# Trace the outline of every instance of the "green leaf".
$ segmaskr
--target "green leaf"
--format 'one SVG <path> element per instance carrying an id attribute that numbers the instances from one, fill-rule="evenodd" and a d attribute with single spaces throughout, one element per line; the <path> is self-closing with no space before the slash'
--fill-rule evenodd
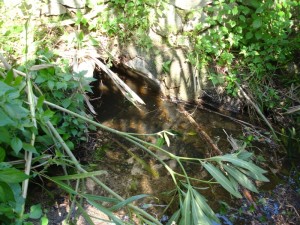
<path id="1" fill-rule="evenodd" d="M 71 175 L 61 176 L 52 177 L 52 179 L 57 181 L 58 180 L 66 180 L 79 179 L 86 178 L 90 177 L 95 176 L 106 174 L 107 174 L 107 171 L 99 170 L 101 171 L 96 171 L 84 173 L 75 174 Z"/>
<path id="2" fill-rule="evenodd" d="M 14 89 L 14 88 L 6 84 L 2 81 L 0 81 L 0 96 L 2 96 L 8 92 L 16 89 Z"/>
<path id="3" fill-rule="evenodd" d="M 30 144 L 23 142 L 23 149 L 29 152 L 36 153 L 34 154 L 38 154 L 38 152 L 37 152 L 35 147 Z"/>
<path id="4" fill-rule="evenodd" d="M 251 158 L 253 155 L 254 154 L 245 150 L 243 150 L 237 153 L 237 157 L 240 159 L 245 160 L 251 159 Z"/>
<path id="5" fill-rule="evenodd" d="M 81 204 L 76 201 L 76 204 L 78 208 L 78 210 L 85 220 L 86 220 L 87 224 L 91 225 L 95 225 L 93 221 L 92 221 L 90 216 L 88 215 L 86 211 L 81 205 Z"/>
<path id="6" fill-rule="evenodd" d="M 10 144 L 11 138 L 10 134 L 7 128 L 5 127 L 0 127 L 0 135 L 1 133 L 0 138 L 0 143 L 2 142 L 8 144 Z M 0 119 L 1 121 L 1 117 Z"/>
<path id="7" fill-rule="evenodd" d="M 34 205 L 30 207 L 30 212 L 29 217 L 32 219 L 38 219 L 42 216 L 42 212 L 41 205 L 39 204 L 35 205 Z"/>
<path id="8" fill-rule="evenodd" d="M 181 210 L 180 209 L 176 211 L 169 220 L 167 224 L 165 225 L 172 225 L 174 221 L 176 224 L 178 220 L 179 219 Z"/>
<path id="9" fill-rule="evenodd" d="M 54 90 L 53 89 L 55 85 L 54 81 L 50 80 L 48 80 L 47 85 L 50 90 Z"/>
<path id="10" fill-rule="evenodd" d="M 49 223 L 49 221 L 47 217 L 45 216 L 44 215 L 41 219 L 41 225 L 48 225 Z"/>
<path id="11" fill-rule="evenodd" d="M 22 142 L 18 137 L 14 137 L 14 139 L 13 137 L 10 144 L 12 148 L 16 154 L 17 156 L 18 154 L 22 148 L 23 146 Z"/>
<path id="12" fill-rule="evenodd" d="M 257 29 L 257 28 L 261 27 L 262 23 L 262 22 L 261 18 L 256 18 L 253 22 L 252 24 L 253 28 Z"/>
<path id="13" fill-rule="evenodd" d="M 0 170 L 0 181 L 2 181 L 8 183 L 18 183 L 23 181 L 31 177 L 27 175 L 23 172 L 14 168 L 6 168 L 8 169 Z"/>
<path id="14" fill-rule="evenodd" d="M 86 194 L 82 194 L 83 197 L 87 199 L 96 201 L 109 202 L 116 203 L 121 202 L 118 199 L 107 197 L 96 195 Z"/>
<path id="15" fill-rule="evenodd" d="M 191 209 L 192 214 L 192 218 L 193 222 L 192 224 L 196 225 L 207 224 L 211 224 L 211 222 L 209 218 L 205 215 L 200 206 L 196 201 L 192 200 L 191 202 L 192 210 Z"/>
<path id="16" fill-rule="evenodd" d="M 1 147 L 0 148 L 0 163 L 3 162 L 6 156 L 6 154 L 5 150 Z"/>
<path id="17" fill-rule="evenodd" d="M 266 173 L 267 171 L 262 169 L 254 164 L 250 162 L 248 162 L 238 158 L 235 156 L 231 154 L 228 154 L 226 155 L 214 157 L 220 159 L 220 160 L 230 162 L 236 166 L 244 168 L 254 173 Z"/>
<path id="18" fill-rule="evenodd" d="M 197 203 L 201 208 L 206 215 L 211 219 L 219 223 L 219 221 L 217 217 L 216 218 L 215 214 L 208 204 L 206 202 L 207 200 L 195 190 L 193 189 L 192 188 L 192 193 L 194 197 L 194 198 Z"/>
<path id="19" fill-rule="evenodd" d="M 149 194 L 140 194 L 142 195 L 138 195 L 130 197 L 127 199 L 117 204 L 110 208 L 111 211 L 115 211 L 125 206 L 134 201 L 136 201 L 142 198 L 144 198 L 150 196 Z"/>
<path id="20" fill-rule="evenodd" d="M 185 197 L 181 210 L 181 213 L 182 217 L 179 223 L 179 225 L 182 225 L 191 224 L 192 219 L 191 216 L 192 216 L 191 211 L 191 196 L 192 198 L 191 193 L 189 189 L 188 190 Z"/>
<path id="21" fill-rule="evenodd" d="M 0 202 L 3 202 L 14 201 L 14 197 L 13 192 L 9 185 L 8 184 L 4 182 L 0 182 Z"/>
<path id="22" fill-rule="evenodd" d="M 252 182 L 242 173 L 235 168 L 231 166 L 223 164 L 223 168 L 240 184 L 251 191 L 258 193 L 258 191 Z"/>
<path id="23" fill-rule="evenodd" d="M 205 168 L 215 179 L 218 183 L 224 187 L 227 191 L 233 195 L 238 198 L 242 198 L 241 194 L 236 190 L 234 188 L 230 182 L 224 175 L 220 170 L 211 164 L 206 162 L 207 163 L 202 163 L 202 164 Z"/>
<path id="24" fill-rule="evenodd" d="M 45 100 L 45 96 L 43 95 L 38 98 L 36 107 L 39 109 L 42 109 L 43 104 Z"/>
<path id="25" fill-rule="evenodd" d="M 12 120 L 11 119 L 8 115 L 7 117 L 7 115 L 0 107 L 0 126 L 13 125 L 17 124 Z"/>
<path id="26" fill-rule="evenodd" d="M 253 173 L 250 171 L 245 170 L 241 168 L 238 168 L 241 172 L 250 177 L 251 177 L 256 180 L 265 182 L 269 182 L 269 179 L 266 177 L 261 173 Z"/>

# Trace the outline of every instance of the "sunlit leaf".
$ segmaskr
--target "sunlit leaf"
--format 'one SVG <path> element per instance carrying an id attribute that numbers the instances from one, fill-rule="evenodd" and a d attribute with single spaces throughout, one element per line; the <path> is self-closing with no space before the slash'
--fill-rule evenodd
<path id="1" fill-rule="evenodd" d="M 165 140 L 168 147 L 170 147 L 170 141 L 168 136 L 165 132 L 163 133 L 164 139 Z"/>
<path id="2" fill-rule="evenodd" d="M 224 163 L 223 167 L 237 182 L 243 186 L 251 191 L 258 193 L 258 191 L 252 182 L 242 173 L 233 167 L 228 165 L 225 165 Z"/>
<path id="3" fill-rule="evenodd" d="M 45 216 L 44 215 L 41 219 L 41 225 L 48 225 L 49 223 L 49 221 L 47 217 Z"/>
<path id="4" fill-rule="evenodd" d="M 242 198 L 241 194 L 236 190 L 234 188 L 230 182 L 220 170 L 211 164 L 206 162 L 207 163 L 202 163 L 202 164 L 209 173 L 215 178 L 218 183 L 224 187 L 227 191 L 233 195 L 238 198 Z"/>

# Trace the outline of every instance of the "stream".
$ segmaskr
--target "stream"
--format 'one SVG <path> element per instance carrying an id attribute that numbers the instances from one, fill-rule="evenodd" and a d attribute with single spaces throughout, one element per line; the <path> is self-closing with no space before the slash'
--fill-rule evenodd
<path id="1" fill-rule="evenodd" d="M 217 185 L 210 186 L 199 184 L 201 194 L 205 196 L 209 204 L 217 214 L 223 224 L 282 224 L 277 222 L 282 218 L 282 214 L 287 213 L 286 206 L 282 206 L 280 202 L 284 195 L 283 191 L 289 189 L 289 193 L 285 193 L 288 199 L 290 194 L 299 201 L 299 177 L 290 178 L 289 168 L 282 166 L 283 160 L 279 158 L 276 152 L 279 148 L 268 136 L 268 132 L 258 126 L 252 125 L 253 121 L 249 117 L 228 112 L 220 112 L 215 109 L 204 107 L 200 105 L 175 101 L 161 95 L 159 91 L 151 89 L 145 81 L 132 78 L 123 79 L 143 99 L 146 104 L 138 109 L 124 98 L 119 91 L 115 89 L 103 75 L 97 84 L 91 99 L 96 99 L 92 102 L 98 114 L 97 120 L 107 126 L 122 131 L 141 134 L 149 134 L 167 130 L 177 134 L 170 138 L 170 147 L 165 143 L 163 148 L 177 155 L 190 157 L 203 158 L 216 155 L 211 147 L 199 132 L 199 126 L 205 132 L 224 154 L 233 152 L 228 138 L 247 141 L 246 137 L 251 135 L 253 140 L 247 150 L 255 153 L 258 165 L 270 171 L 267 175 L 271 182 L 266 183 L 256 183 L 261 194 L 251 196 L 255 203 L 251 202 L 247 198 L 239 199 L 232 199 L 226 191 Z M 125 198 L 144 193 L 154 196 L 141 201 L 137 203 L 165 223 L 178 206 L 178 202 L 173 200 L 172 190 L 174 190 L 174 184 L 169 174 L 156 160 L 150 157 L 144 152 L 119 138 L 111 138 L 101 131 L 98 131 L 98 136 L 101 141 L 93 158 L 93 163 L 99 164 L 99 168 L 108 171 L 109 175 L 104 182 Z M 199 179 L 209 179 L 208 174 L 199 165 L 185 164 L 188 174 Z M 173 169 L 177 170 L 178 166 L 175 161 L 156 151 L 155 153 Z M 193 124 L 184 114 L 182 109 L 189 113 L 197 125 Z M 157 138 L 149 135 L 146 140 L 152 143 L 157 143 Z M 288 204 L 294 205 L 296 214 L 299 206 L 292 199 Z M 90 189 L 95 194 L 105 194 L 100 190 Z"/>

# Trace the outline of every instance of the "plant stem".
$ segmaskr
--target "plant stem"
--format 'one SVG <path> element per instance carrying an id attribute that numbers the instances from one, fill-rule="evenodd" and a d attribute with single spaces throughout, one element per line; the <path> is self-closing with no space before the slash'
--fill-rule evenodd
<path id="1" fill-rule="evenodd" d="M 87 171 L 83 169 L 78 161 L 64 141 L 54 127 L 50 121 L 47 121 L 46 123 L 57 140 L 58 140 L 62 147 L 73 162 L 75 166 L 78 171 L 83 173 L 87 173 Z M 90 178 L 99 185 L 106 191 L 112 195 L 116 198 L 121 201 L 125 201 L 125 199 L 123 198 L 103 183 L 97 178 L 93 176 L 93 177 Z M 131 204 L 128 204 L 128 207 L 139 213 L 145 217 L 149 219 L 154 223 L 158 225 L 162 225 L 159 221 L 149 214 L 143 210 Z"/>

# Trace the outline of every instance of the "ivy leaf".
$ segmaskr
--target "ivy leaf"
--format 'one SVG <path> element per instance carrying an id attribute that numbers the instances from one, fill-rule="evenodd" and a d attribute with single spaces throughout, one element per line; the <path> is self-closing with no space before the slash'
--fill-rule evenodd
<path id="1" fill-rule="evenodd" d="M 18 154 L 20 150 L 21 150 L 23 146 L 22 142 L 18 137 L 14 137 L 13 139 L 12 137 L 11 144 L 10 142 L 12 148 L 16 154 Z"/>

